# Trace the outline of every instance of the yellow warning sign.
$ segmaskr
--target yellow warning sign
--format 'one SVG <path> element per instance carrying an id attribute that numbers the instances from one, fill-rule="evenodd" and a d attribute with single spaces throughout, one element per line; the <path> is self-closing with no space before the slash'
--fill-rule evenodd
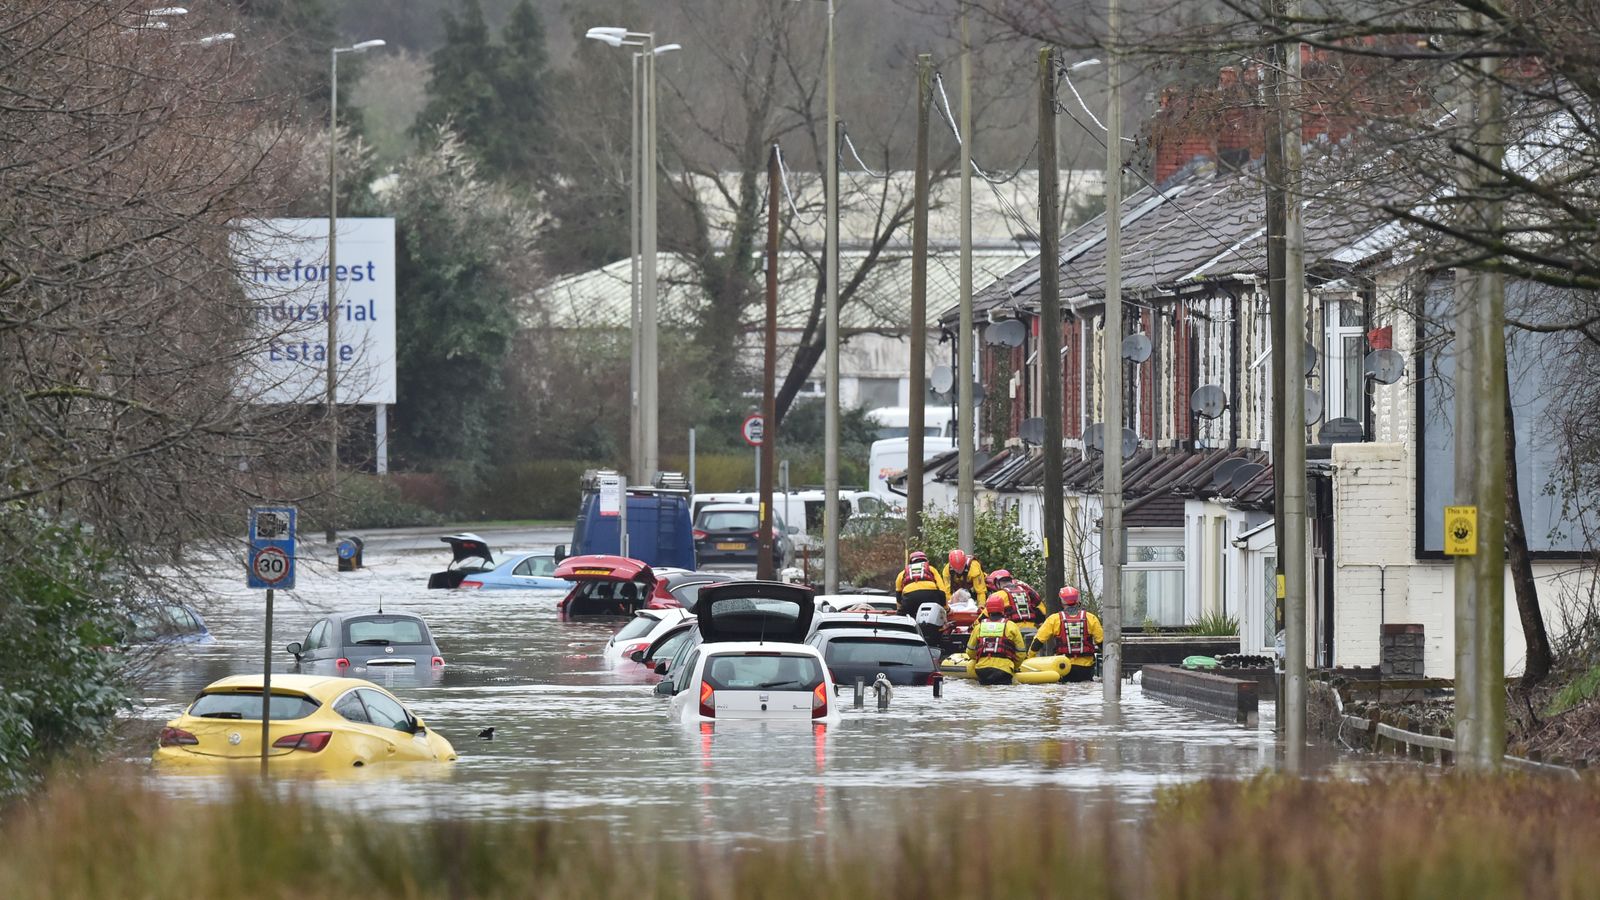
<path id="1" fill-rule="evenodd" d="M 1281 600 L 1286 598 L 1286 578 L 1284 574 L 1280 573 L 1276 575 L 1276 595 L 1277 599 Z"/>
<path id="2" fill-rule="evenodd" d="M 1449 506 L 1444 509 L 1444 540 L 1443 553 L 1452 556 L 1468 556 L 1476 554 L 1478 521 L 1478 509 L 1474 506 Z"/>

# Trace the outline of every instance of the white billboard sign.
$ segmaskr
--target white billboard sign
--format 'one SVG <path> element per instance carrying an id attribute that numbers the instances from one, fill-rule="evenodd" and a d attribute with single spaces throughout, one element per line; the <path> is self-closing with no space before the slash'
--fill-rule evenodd
<path id="1" fill-rule="evenodd" d="M 325 403 L 328 356 L 328 288 L 330 274 L 336 287 L 337 399 L 342 404 L 394 404 L 396 399 L 395 326 L 396 293 L 395 234 L 393 218 L 339 218 L 335 264 L 330 273 L 327 255 L 328 219 L 267 219 L 244 223 L 234 237 L 233 252 L 256 325 L 251 361 L 238 388 L 245 397 L 256 403 Z"/>

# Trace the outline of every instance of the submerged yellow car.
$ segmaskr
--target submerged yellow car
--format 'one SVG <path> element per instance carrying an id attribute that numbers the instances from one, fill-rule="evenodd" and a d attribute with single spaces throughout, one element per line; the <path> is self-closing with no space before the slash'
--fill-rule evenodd
<path id="1" fill-rule="evenodd" d="M 449 762 L 458 757 L 450 742 L 430 729 L 389 692 L 368 681 L 352 678 L 274 674 L 271 680 L 268 767 L 290 771 L 332 771 L 389 762 Z M 152 763 L 163 768 L 198 766 L 212 769 L 259 762 L 261 751 L 262 675 L 226 677 L 206 687 L 183 714 L 162 729 Z"/>

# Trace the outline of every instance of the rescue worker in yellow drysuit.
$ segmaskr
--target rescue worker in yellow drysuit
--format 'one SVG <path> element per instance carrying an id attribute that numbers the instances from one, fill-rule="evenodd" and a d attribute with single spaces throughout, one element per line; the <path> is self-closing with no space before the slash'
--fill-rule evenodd
<path id="1" fill-rule="evenodd" d="M 947 590 L 953 600 L 957 591 L 966 589 L 979 609 L 984 610 L 989 590 L 982 566 L 976 558 L 968 557 L 964 551 L 957 549 L 950 551 L 948 557 L 948 563 L 944 569 L 943 574 Z"/>
<path id="2" fill-rule="evenodd" d="M 1102 624 L 1096 615 L 1082 608 L 1078 589 L 1064 586 L 1059 593 L 1062 604 L 1062 611 L 1049 616 L 1034 635 L 1032 647 L 1037 656 L 1051 638 L 1055 638 L 1055 654 L 1067 657 L 1072 666 L 1062 676 L 1062 682 L 1091 680 L 1093 674 L 1096 654 L 1104 636 Z"/>
<path id="3" fill-rule="evenodd" d="M 985 618 L 974 625 L 967 646 L 969 670 L 978 682 L 985 685 L 1010 684 L 1021 660 L 1026 651 L 1020 627 L 1005 616 L 1010 601 L 1002 590 L 986 599 Z"/>
<path id="4" fill-rule="evenodd" d="M 918 618 L 919 609 L 926 604 L 935 604 L 947 613 L 949 604 L 949 591 L 938 569 L 930 563 L 925 553 L 918 551 L 911 554 L 905 567 L 895 580 L 895 591 L 899 613 L 919 620 L 919 627 L 930 647 L 939 647 L 944 612 L 936 614 L 937 622 L 928 622 Z"/>

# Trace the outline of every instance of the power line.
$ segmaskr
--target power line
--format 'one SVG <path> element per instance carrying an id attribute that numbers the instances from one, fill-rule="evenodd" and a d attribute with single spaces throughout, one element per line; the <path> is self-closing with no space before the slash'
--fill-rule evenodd
<path id="1" fill-rule="evenodd" d="M 780 171 L 780 180 L 784 195 L 794 217 L 800 224 L 808 227 L 815 224 L 821 220 L 823 214 L 819 211 L 808 221 L 802 216 L 794 198 L 790 183 L 790 174 L 785 162 L 780 144 L 775 143 L 774 147 Z"/>
<path id="2" fill-rule="evenodd" d="M 890 178 L 888 173 L 878 173 L 865 163 L 857 151 L 847 127 L 842 128 L 843 144 L 860 168 L 869 175 L 875 178 L 882 179 Z"/>

